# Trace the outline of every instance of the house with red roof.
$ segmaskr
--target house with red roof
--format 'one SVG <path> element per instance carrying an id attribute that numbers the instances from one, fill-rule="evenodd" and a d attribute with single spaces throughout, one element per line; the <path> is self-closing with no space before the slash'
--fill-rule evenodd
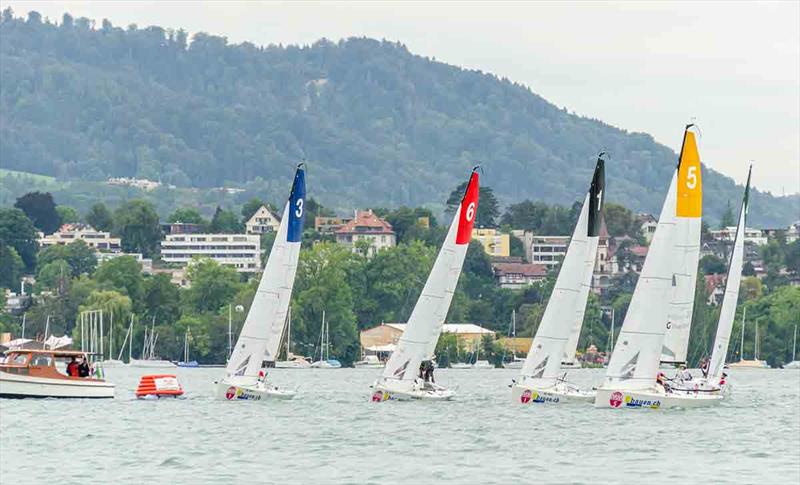
<path id="1" fill-rule="evenodd" d="M 532 284 L 546 279 L 548 272 L 548 266 L 540 264 L 525 263 L 517 262 L 493 262 L 492 266 L 497 285 L 502 288 L 513 289 L 522 289 Z"/>
<path id="2" fill-rule="evenodd" d="M 366 251 L 367 257 L 371 257 L 382 249 L 396 246 L 396 235 L 390 223 L 379 217 L 370 210 L 356 211 L 355 218 L 338 228 L 335 232 L 336 242 L 347 246 L 354 252 Z"/>

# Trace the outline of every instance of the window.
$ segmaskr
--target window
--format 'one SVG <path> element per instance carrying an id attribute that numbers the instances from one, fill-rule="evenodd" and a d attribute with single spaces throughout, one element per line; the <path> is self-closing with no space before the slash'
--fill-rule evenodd
<path id="1" fill-rule="evenodd" d="M 28 354 L 18 354 L 12 361 L 13 364 L 18 365 L 23 365 L 27 364 L 28 360 Z"/>
<path id="2" fill-rule="evenodd" d="M 51 356 L 47 355 L 35 355 L 32 360 L 31 365 L 36 366 L 46 367 L 50 367 L 52 361 Z"/>

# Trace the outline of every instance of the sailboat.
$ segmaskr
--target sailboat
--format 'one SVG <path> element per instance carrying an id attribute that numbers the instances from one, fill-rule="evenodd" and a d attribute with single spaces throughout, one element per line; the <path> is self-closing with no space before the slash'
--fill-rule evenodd
<path id="1" fill-rule="evenodd" d="M 177 363 L 178 367 L 183 367 L 194 368 L 199 367 L 198 361 L 194 360 L 189 361 L 189 348 L 190 332 L 188 328 L 187 329 L 184 336 L 184 347 L 183 360 Z"/>
<path id="2" fill-rule="evenodd" d="M 747 179 L 745 191 L 740 210 L 738 224 L 735 236 L 733 248 L 729 260 L 725 291 L 723 298 L 711 358 L 709 362 L 706 376 L 690 381 L 684 381 L 680 383 L 680 387 L 709 392 L 722 392 L 725 381 L 723 377 L 725 361 L 727 355 L 739 294 L 744 257 L 744 235 L 746 224 L 746 216 L 749 206 L 749 190 L 752 166 Z M 742 337 L 744 337 L 744 319 L 742 325 Z M 746 309 L 743 309 L 743 317 L 746 313 Z"/>
<path id="3" fill-rule="evenodd" d="M 740 360 L 729 364 L 729 368 L 744 369 L 766 369 L 770 368 L 767 362 L 759 359 L 759 346 L 758 321 L 755 322 L 754 333 L 754 358 L 751 360 L 744 359 L 744 336 L 746 324 L 746 306 L 743 310 L 742 323 L 741 346 Z"/>
<path id="4" fill-rule="evenodd" d="M 329 324 L 325 317 L 325 312 L 323 309 L 322 316 L 322 322 L 320 336 L 320 356 L 319 360 L 312 363 L 310 367 L 313 368 L 327 369 L 342 368 L 341 364 L 338 360 L 330 358 L 330 347 Z"/>
<path id="5" fill-rule="evenodd" d="M 276 360 L 284 330 L 300 252 L 305 215 L 304 204 L 306 192 L 305 185 L 305 171 L 302 163 L 297 166 L 290 195 L 283 211 L 280 225 L 257 290 L 234 348 L 227 364 L 225 376 L 215 384 L 217 398 L 228 400 L 261 400 L 267 398 L 292 398 L 297 391 L 275 387 L 269 382 L 264 368 L 265 364 Z"/>
<path id="6" fill-rule="evenodd" d="M 590 187 L 585 196 L 580 214 L 543 317 L 535 335 L 520 374 L 519 380 L 513 383 L 511 395 L 513 403 L 557 403 L 567 401 L 591 401 L 594 396 L 592 392 L 583 391 L 568 382 L 560 375 L 562 362 L 573 359 L 582 324 L 595 257 L 597 250 L 604 195 L 604 160 L 602 152 L 598 157 Z M 564 352 L 572 352 L 568 357 Z"/>
<path id="7" fill-rule="evenodd" d="M 111 357 L 100 362 L 103 368 L 125 366 L 124 362 L 118 358 L 119 359 L 113 359 L 113 342 L 114 344 L 113 336 L 114 332 L 113 317 L 113 311 L 111 311 L 110 316 L 109 333 L 108 340 L 109 356 Z"/>
<path id="8" fill-rule="evenodd" d="M 463 196 L 455 212 L 454 217 L 436 260 L 395 350 L 384 368 L 381 376 L 373 385 L 372 400 L 376 402 L 415 399 L 437 400 L 450 399 L 455 395 L 454 391 L 419 377 L 419 371 L 422 364 L 433 359 L 436 346 L 457 285 L 471 236 L 479 198 L 479 179 L 476 166 L 472 172 Z"/>
<path id="9" fill-rule="evenodd" d="M 303 357 L 294 355 L 291 351 L 291 312 L 291 305 L 288 311 L 287 322 L 285 351 L 286 353 L 286 360 L 275 362 L 275 368 L 298 369 L 308 368 L 311 366 L 310 362 Z"/>
<path id="10" fill-rule="evenodd" d="M 521 369 L 524 363 L 525 359 L 516 356 L 516 349 L 512 343 L 512 357 L 511 361 L 502 363 L 502 367 L 508 369 Z M 516 338 L 516 325 L 515 310 L 512 310 L 511 327 L 510 326 L 509 336 L 514 342 Z"/>
<path id="11" fill-rule="evenodd" d="M 795 324 L 794 331 L 793 344 L 792 357 L 792 361 L 788 363 L 783 365 L 783 369 L 793 369 L 795 370 L 800 369 L 800 361 L 796 360 L 797 333 L 798 326 Z"/>
<path id="12" fill-rule="evenodd" d="M 172 368 L 176 367 L 174 363 L 168 360 L 156 358 L 155 353 L 155 349 L 158 338 L 158 335 L 155 331 L 155 316 L 154 316 L 149 334 L 145 323 L 144 339 L 141 359 L 130 359 L 129 365 L 132 367 L 145 368 Z"/>
<path id="13" fill-rule="evenodd" d="M 702 194 L 701 165 L 697 144 L 697 128 L 693 125 L 688 125 L 685 130 L 678 165 L 673 175 L 652 241 L 605 375 L 604 381 L 596 393 L 595 408 L 642 408 L 693 407 L 713 404 L 719 401 L 720 397 L 709 393 L 673 393 L 657 382 L 660 359 L 669 320 L 677 277 L 675 273 L 683 269 L 683 264 L 673 261 L 678 218 L 700 218 L 702 211 Z"/>

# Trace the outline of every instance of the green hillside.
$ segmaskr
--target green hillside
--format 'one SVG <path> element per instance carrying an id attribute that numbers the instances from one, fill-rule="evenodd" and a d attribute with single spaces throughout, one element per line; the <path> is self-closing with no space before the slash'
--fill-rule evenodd
<path id="1" fill-rule="evenodd" d="M 274 201 L 284 196 L 295 163 L 304 158 L 309 162 L 309 191 L 326 205 L 343 209 L 356 206 L 441 205 L 448 192 L 461 182 L 477 160 L 485 166 L 484 184 L 491 185 L 503 203 L 532 199 L 569 205 L 585 191 L 598 150 L 605 149 L 613 155 L 607 169 L 609 199 L 642 211 L 658 212 L 677 156 L 646 134 L 627 132 L 598 121 L 569 114 L 523 86 L 482 72 L 462 69 L 411 54 L 403 45 L 361 38 L 338 42 L 320 41 L 311 46 L 258 46 L 248 43 L 230 46 L 224 38 L 197 33 L 190 41 L 184 31 L 168 31 L 158 27 L 124 28 L 66 16 L 56 25 L 31 12 L 25 20 L 5 11 L 0 24 L 0 164 L 3 168 L 54 176 L 63 181 L 101 181 L 110 176 L 133 176 L 154 179 L 185 188 L 236 185 Z M 800 197 L 779 198 L 755 191 L 750 220 L 760 226 L 784 225 L 798 218 Z M 715 222 L 730 200 L 736 205 L 742 194 L 731 179 L 711 170 L 705 170 L 706 215 Z"/>

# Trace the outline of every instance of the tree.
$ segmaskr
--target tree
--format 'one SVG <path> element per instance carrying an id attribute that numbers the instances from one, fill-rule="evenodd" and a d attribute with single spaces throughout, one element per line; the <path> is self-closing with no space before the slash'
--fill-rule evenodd
<path id="1" fill-rule="evenodd" d="M 510 241 L 510 255 L 513 257 L 518 257 L 525 261 L 526 256 L 526 252 L 523 241 L 517 237 L 513 235 L 509 235 Z"/>
<path id="2" fill-rule="evenodd" d="M 706 255 L 700 259 L 699 264 L 700 273 L 705 275 L 712 274 L 724 274 L 727 270 L 727 266 L 725 261 L 716 256 L 712 255 Z"/>
<path id="3" fill-rule="evenodd" d="M 171 282 L 170 277 L 166 274 L 161 273 L 148 278 L 144 282 L 144 289 L 143 304 L 145 312 L 145 318 L 150 319 L 154 317 L 158 320 L 171 323 L 178 321 L 181 315 L 180 298 L 180 293 L 178 287 Z"/>
<path id="4" fill-rule="evenodd" d="M 95 273 L 95 279 L 97 283 L 104 287 L 121 291 L 131 299 L 137 309 L 142 299 L 143 291 L 143 280 L 140 263 L 133 256 L 121 256 L 103 262 L 97 269 Z"/>
<path id="5" fill-rule="evenodd" d="M 475 227 L 479 227 L 492 228 L 497 226 L 497 219 L 500 215 L 499 207 L 499 203 L 491 188 L 487 186 L 481 186 L 479 189 L 479 200 L 474 223 Z M 464 195 L 468 182 L 463 182 L 451 192 L 447 200 L 448 213 L 452 216 Z"/>
<path id="6" fill-rule="evenodd" d="M 61 224 L 74 223 L 80 222 L 80 217 L 78 213 L 74 208 L 67 206 L 60 205 L 56 207 L 56 208 Z"/>
<path id="7" fill-rule="evenodd" d="M 50 234 L 56 231 L 61 225 L 61 221 L 51 194 L 36 191 L 25 194 L 16 200 L 15 207 L 21 209 L 32 222 L 34 226 L 46 234 Z"/>
<path id="8" fill-rule="evenodd" d="M 37 286 L 41 289 L 57 290 L 58 294 L 63 294 L 67 291 L 68 283 L 71 278 L 73 270 L 66 260 L 61 259 L 57 259 L 39 265 L 39 269 L 36 280 Z"/>
<path id="9" fill-rule="evenodd" d="M 247 201 L 243 206 L 241 210 L 242 220 L 242 224 L 245 224 L 262 206 L 266 206 L 267 204 L 259 198 L 255 197 Z"/>
<path id="10" fill-rule="evenodd" d="M 38 247 L 36 230 L 32 222 L 21 209 L 12 209 L 0 208 L 0 245 L 6 245 L 13 248 L 24 263 L 27 270 L 31 271 L 35 268 L 37 247 Z"/>
<path id="11" fill-rule="evenodd" d="M 97 263 L 97 258 L 94 250 L 87 245 L 83 240 L 78 239 L 67 245 L 54 245 L 43 248 L 39 253 L 39 266 L 44 265 L 57 260 L 63 260 L 67 262 L 72 271 L 71 275 L 76 277 L 83 273 L 91 274 L 95 270 Z"/>
<path id="12" fill-rule="evenodd" d="M 229 266 L 222 265 L 209 258 L 193 259 L 188 267 L 187 276 L 191 283 L 191 287 L 187 292 L 187 301 L 194 310 L 198 312 L 216 311 L 223 306 L 228 304 L 239 289 L 239 277 L 235 269 Z"/>
<path id="13" fill-rule="evenodd" d="M 86 223 L 100 231 L 109 232 L 113 230 L 113 216 L 105 204 L 99 202 L 92 205 L 85 217 Z"/>
<path id="14" fill-rule="evenodd" d="M 150 257 L 157 253 L 162 234 L 159 223 L 158 217 L 151 203 L 143 200 L 133 200 L 124 204 L 117 209 L 114 216 L 115 232 L 121 236 L 121 245 L 124 251 L 141 253 L 146 257 Z"/>
<path id="15" fill-rule="evenodd" d="M 199 224 L 204 227 L 208 225 L 208 221 L 194 208 L 177 208 L 168 216 L 168 222 L 173 223 Z"/>
<path id="16" fill-rule="evenodd" d="M 729 199 L 727 202 L 726 208 L 721 217 L 720 222 L 720 229 L 724 229 L 727 227 L 731 227 L 736 225 L 736 221 L 730 201 Z"/>
<path id="17" fill-rule="evenodd" d="M 635 216 L 632 211 L 621 205 L 613 203 L 604 203 L 604 215 L 605 221 L 609 234 L 614 237 L 627 236 L 638 239 L 640 235 L 640 229 L 641 225 Z"/>
<path id="18" fill-rule="evenodd" d="M 242 233 L 243 226 L 232 211 L 224 210 L 218 206 L 215 212 L 209 227 L 210 233 L 221 234 L 227 234 Z"/>
<path id="19" fill-rule="evenodd" d="M 15 248 L 0 241 L 0 288 L 4 288 L 15 289 L 19 287 L 19 283 L 24 267 L 24 263 Z"/>

